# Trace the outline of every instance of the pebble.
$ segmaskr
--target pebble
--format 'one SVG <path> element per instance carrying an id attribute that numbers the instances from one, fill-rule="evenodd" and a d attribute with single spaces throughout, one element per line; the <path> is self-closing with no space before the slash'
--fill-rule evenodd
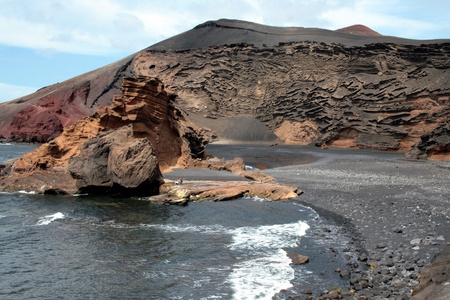
<path id="1" fill-rule="evenodd" d="M 378 249 L 381 249 L 386 248 L 386 244 L 382 243 L 380 243 L 376 245 L 377 250 Z"/>
<path id="2" fill-rule="evenodd" d="M 393 231 L 395 233 L 403 233 L 403 228 L 399 226 L 397 227 L 395 227 Z"/>
<path id="3" fill-rule="evenodd" d="M 344 279 L 349 279 L 351 274 L 352 273 L 348 270 L 343 270 L 342 272 L 341 270 L 340 277 Z"/>
<path id="4" fill-rule="evenodd" d="M 410 244 L 413 245 L 418 245 L 422 243 L 422 240 L 420 239 L 414 239 L 410 241 Z"/>
<path id="5" fill-rule="evenodd" d="M 305 294 L 310 295 L 314 292 L 310 289 L 306 290 L 303 290 L 302 293 Z"/>
<path id="6" fill-rule="evenodd" d="M 364 253 L 359 256 L 359 260 L 363 262 L 368 260 L 368 258 L 367 254 Z"/>

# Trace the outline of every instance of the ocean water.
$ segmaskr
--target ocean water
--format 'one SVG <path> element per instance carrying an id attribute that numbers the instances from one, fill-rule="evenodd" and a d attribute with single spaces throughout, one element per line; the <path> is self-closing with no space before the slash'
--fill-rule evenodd
<path id="1" fill-rule="evenodd" d="M 156 205 L 139 198 L 102 197 L 85 195 L 79 196 L 47 196 L 28 193 L 0 193 L 0 299 L 285 299 L 305 289 L 317 289 L 345 286 L 345 282 L 330 270 L 344 267 L 350 253 L 339 251 L 338 255 L 329 249 L 346 247 L 349 238 L 339 234 L 340 227 L 328 220 L 323 219 L 311 208 L 289 202 L 271 202 L 256 198 L 244 198 L 232 201 L 191 203 L 185 207 Z M 31 150 L 28 146 L 0 145 L 0 162 Z M 295 267 L 287 256 L 290 251 L 310 256 L 310 263 Z M 332 233 L 323 234 L 324 227 Z"/>

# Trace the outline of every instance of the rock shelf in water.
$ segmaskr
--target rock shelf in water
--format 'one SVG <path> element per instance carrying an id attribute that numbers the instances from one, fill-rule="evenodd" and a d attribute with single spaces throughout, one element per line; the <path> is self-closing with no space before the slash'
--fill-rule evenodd
<path id="1" fill-rule="evenodd" d="M 166 204 L 170 204 L 183 205 L 190 201 L 220 201 L 231 200 L 245 196 L 264 198 L 277 201 L 295 197 L 302 193 L 297 187 L 270 182 L 244 181 L 214 181 L 185 181 L 179 186 L 172 181 L 168 181 L 161 186 L 161 194 L 149 197 L 149 201 Z"/>

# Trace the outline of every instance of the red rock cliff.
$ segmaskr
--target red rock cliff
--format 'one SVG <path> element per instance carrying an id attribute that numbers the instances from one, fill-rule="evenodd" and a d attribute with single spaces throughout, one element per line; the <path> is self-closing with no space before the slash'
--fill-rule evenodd
<path id="1" fill-rule="evenodd" d="M 11 186 L 11 182 L 15 182 L 15 184 L 26 183 L 27 178 L 36 182 L 29 188 L 35 190 L 53 181 L 52 189 L 64 190 L 63 186 L 70 180 L 67 168 L 70 159 L 81 155 L 86 156 L 89 150 L 85 143 L 100 135 L 105 136 L 105 133 L 128 126 L 132 131 L 121 133 L 119 139 L 115 136 L 108 137 L 101 143 L 108 144 L 109 140 L 128 141 L 132 138 L 140 140 L 144 139 L 148 140 L 159 164 L 159 170 L 165 171 L 175 166 L 183 167 L 189 165 L 192 160 L 205 157 L 204 147 L 207 143 L 203 137 L 201 130 L 195 127 L 186 117 L 184 113 L 170 104 L 172 97 L 165 91 L 162 82 L 155 78 L 142 76 L 135 78 L 124 78 L 122 87 L 123 95 L 114 96 L 113 104 L 107 107 L 102 107 L 91 116 L 83 118 L 73 125 L 66 127 L 60 136 L 16 160 L 9 170 L 10 176 L 3 182 L 3 186 Z M 107 145 L 106 151 L 119 146 Z M 129 145 L 136 145 L 135 140 L 131 140 Z M 5 169 L 2 173 L 8 173 Z M 74 191 L 72 186 L 69 190 Z"/>

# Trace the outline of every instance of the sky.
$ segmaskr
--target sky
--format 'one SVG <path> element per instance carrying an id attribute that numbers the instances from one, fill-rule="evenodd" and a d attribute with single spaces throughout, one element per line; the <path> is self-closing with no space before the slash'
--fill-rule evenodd
<path id="1" fill-rule="evenodd" d="M 450 39 L 450 0 L 444 0 L 189 0 L 157 0 L 0 0 L 0 102 L 8 101 L 34 92 L 39 88 L 64 81 L 116 61 L 163 40 L 191 29 L 209 20 L 217 20 L 222 18 L 244 20 L 272 26 L 291 26 L 328 29 L 333 30 L 357 24 L 363 24 L 383 35 L 414 39 Z"/>

